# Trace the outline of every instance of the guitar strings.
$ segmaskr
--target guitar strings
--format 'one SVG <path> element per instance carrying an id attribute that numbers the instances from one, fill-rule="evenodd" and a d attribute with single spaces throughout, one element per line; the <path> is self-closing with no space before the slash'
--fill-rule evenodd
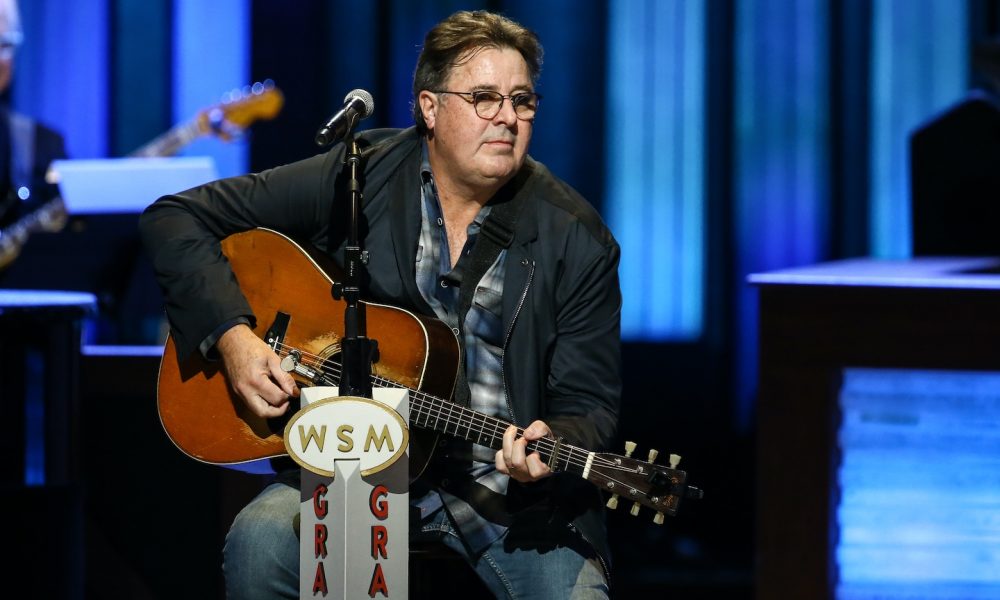
<path id="1" fill-rule="evenodd" d="M 425 427 L 431 418 L 437 421 L 444 421 L 446 435 L 448 425 L 454 425 L 456 437 L 459 428 L 463 426 L 462 415 L 453 418 L 455 412 L 470 414 L 473 420 L 478 419 L 485 423 L 492 419 L 495 432 L 491 437 L 498 442 L 502 437 L 502 433 L 510 424 L 491 416 L 476 412 L 456 404 L 445 401 L 439 401 L 447 406 L 448 416 L 444 416 L 444 408 L 436 409 L 436 416 L 427 408 L 422 409 L 418 406 L 416 411 L 419 416 L 424 416 Z M 293 348 L 283 343 L 278 343 L 282 350 L 292 349 L 299 353 L 300 357 L 314 359 L 308 363 L 303 359 L 302 363 L 322 374 L 328 383 L 336 384 L 338 381 L 329 381 L 330 370 L 338 378 L 342 372 L 337 369 L 327 369 L 324 365 L 327 361 L 334 367 L 342 366 L 335 361 Z M 373 374 L 373 380 L 385 387 L 408 389 L 418 401 L 419 406 L 425 406 L 429 403 L 432 408 L 434 404 L 430 399 L 441 400 L 433 396 L 420 391 L 408 388 L 396 382 Z M 618 464 L 595 453 L 591 467 L 598 466 L 630 473 L 638 473 L 637 469 L 629 469 Z M 588 461 L 584 458 L 573 458 L 573 449 L 587 457 L 589 451 L 567 445 L 568 455 L 564 463 L 583 469 Z M 555 448 L 556 442 L 549 438 L 543 438 L 532 442 L 535 446 L 534 450 L 539 450 L 550 454 Z M 471 428 L 476 425 L 463 425 L 471 434 Z M 523 428 L 517 427 L 517 433 L 523 435 Z"/>
<path id="2" fill-rule="evenodd" d="M 499 433 L 501 426 L 508 424 L 499 419 L 470 410 L 450 402 L 441 402 L 448 406 L 449 416 L 442 417 L 444 410 L 439 408 L 435 421 L 439 421 L 443 418 L 445 423 L 444 431 L 447 435 L 447 425 L 454 424 L 456 437 L 462 423 L 460 414 L 457 420 L 452 420 L 455 411 L 470 413 L 473 419 L 480 417 L 483 423 L 493 420 L 495 432 L 492 436 L 494 440 L 501 437 Z M 408 389 L 416 398 L 416 414 L 424 416 L 424 425 L 427 426 L 431 413 L 427 406 L 433 407 L 434 403 L 428 400 L 434 396 L 402 386 L 398 383 L 373 374 L 373 380 L 385 387 Z M 615 470 L 635 474 L 639 473 L 637 469 L 629 469 L 595 454 L 591 466 L 591 470 L 597 467 L 595 474 L 601 475 L 605 481 L 632 489 L 631 485 L 602 471 L 602 469 Z M 303 353 L 299 350 L 300 357 L 308 356 L 314 359 L 308 366 L 316 370 L 327 383 L 337 384 L 330 376 L 331 370 L 338 378 L 343 372 L 335 368 L 327 369 L 323 364 L 328 362 L 335 367 L 340 367 L 340 364 L 330 359 L 325 360 L 310 353 Z M 568 453 L 565 462 L 567 469 L 570 465 L 580 468 L 581 474 L 586 466 L 586 459 L 573 459 L 573 451 L 577 450 L 588 456 L 588 451 L 568 445 Z M 545 438 L 533 442 L 537 449 L 550 453 L 555 450 L 555 442 Z M 471 425 L 466 425 L 467 432 L 471 433 Z M 523 434 L 523 429 L 518 426 L 518 432 Z M 282 343 L 282 350 L 289 347 Z M 677 494 L 667 494 L 666 497 L 672 497 Z M 660 509 L 653 503 L 652 508 Z M 419 406 L 426 406 L 423 410 Z"/>
<path id="3" fill-rule="evenodd" d="M 451 402 L 441 401 L 442 407 L 436 409 L 431 401 L 428 409 L 424 402 L 420 402 L 416 412 L 423 417 L 426 425 L 431 419 L 436 422 L 443 421 L 445 425 L 445 434 L 449 425 L 455 425 L 455 435 L 459 435 L 458 430 L 463 427 L 471 434 L 472 428 L 478 428 L 486 435 L 485 427 L 491 420 L 494 431 L 491 437 L 498 441 L 502 438 L 502 434 L 510 424 L 491 416 L 476 412 Z M 398 383 L 373 374 L 373 380 L 385 387 L 405 387 Z M 417 390 L 409 389 L 418 400 L 425 401 L 438 398 Z M 554 441 L 544 438 L 535 442 L 540 442 L 543 450 L 548 451 L 554 449 L 555 445 Z M 327 368 L 317 362 L 310 362 L 308 366 L 326 375 Z M 455 415 L 456 411 L 460 413 L 468 413 L 472 421 L 465 425 L 461 414 Z M 303 353 L 299 350 L 300 357 L 308 356 L 322 362 L 321 357 L 307 353 Z M 339 367 L 339 364 L 331 360 L 333 367 Z M 523 429 L 518 427 L 517 432 L 523 435 Z M 584 466 L 585 462 L 578 462 L 577 466 Z M 339 376 L 341 372 L 334 370 L 334 374 Z M 587 452 L 580 449 L 576 449 L 581 452 Z M 283 349 L 287 345 L 281 344 Z M 449 412 L 445 417 L 445 410 Z M 483 424 L 477 425 L 477 421 Z"/>
<path id="4" fill-rule="evenodd" d="M 484 426 L 492 419 L 495 432 L 491 437 L 496 441 L 502 438 L 501 430 L 505 430 L 510 424 L 491 416 L 476 412 L 459 405 L 445 401 L 440 402 L 447 405 L 448 416 L 444 416 L 444 408 L 436 408 L 437 416 L 431 416 L 434 405 L 431 399 L 441 400 L 429 394 L 409 388 L 391 380 L 373 374 L 372 378 L 380 387 L 408 389 L 418 401 L 417 415 L 424 417 L 425 427 L 431 419 L 437 421 L 445 420 L 445 434 L 449 425 L 454 425 L 456 437 L 459 428 L 463 426 L 461 414 L 453 419 L 456 410 L 460 413 L 469 413 L 473 420 L 479 418 Z M 317 371 L 327 383 L 338 383 L 341 372 L 339 363 L 285 344 L 280 342 L 276 343 L 279 357 L 289 354 L 294 350 L 302 358 L 301 363 Z M 636 474 L 638 470 L 625 467 L 595 453 L 591 468 L 598 467 Z M 564 463 L 582 469 L 586 467 L 587 459 L 573 457 L 574 450 L 587 456 L 589 451 L 566 445 L 569 452 Z M 555 450 L 556 442 L 549 438 L 543 438 L 533 441 L 535 449 L 550 454 Z M 624 482 L 606 476 L 606 480 L 626 486 Z M 524 429 L 517 426 L 517 435 L 523 435 Z M 464 425 L 469 433 L 475 424 Z M 328 369 L 325 365 L 328 363 L 335 368 Z M 331 380 L 331 373 L 338 380 Z"/>

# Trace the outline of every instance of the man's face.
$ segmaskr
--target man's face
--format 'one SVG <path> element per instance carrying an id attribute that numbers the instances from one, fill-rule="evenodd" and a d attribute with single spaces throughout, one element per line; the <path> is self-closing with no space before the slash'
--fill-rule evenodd
<path id="1" fill-rule="evenodd" d="M 524 162 L 531 136 L 533 122 L 518 119 L 509 98 L 505 98 L 499 112 L 491 119 L 480 118 L 466 96 L 422 91 L 419 99 L 427 125 L 431 132 L 429 143 L 435 176 L 446 175 L 456 184 L 474 189 L 495 189 L 514 176 Z M 453 69 L 443 89 L 452 92 L 495 91 L 508 95 L 534 91 L 526 62 L 518 51 L 510 48 L 484 48 Z"/>

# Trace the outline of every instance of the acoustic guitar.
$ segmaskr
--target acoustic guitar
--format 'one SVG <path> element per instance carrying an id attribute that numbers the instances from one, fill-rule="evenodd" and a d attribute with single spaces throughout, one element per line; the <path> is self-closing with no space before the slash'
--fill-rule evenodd
<path id="1" fill-rule="evenodd" d="M 213 135 L 227 141 L 238 135 L 257 120 L 273 119 L 280 111 L 284 101 L 283 95 L 271 80 L 228 92 L 222 102 L 202 110 L 191 119 L 175 126 L 127 155 L 127 157 L 160 157 L 173 155 L 184 146 L 203 136 Z M 58 233 L 65 225 L 68 218 L 63 200 L 57 196 L 0 231 L 0 271 L 10 265 L 20 253 L 30 234 L 41 231 Z M 50 169 L 46 176 L 46 183 L 55 184 L 59 181 L 58 172 Z"/>
<path id="2" fill-rule="evenodd" d="M 339 386 L 341 340 L 343 333 L 345 304 L 332 298 L 331 289 L 340 270 L 328 256 L 269 229 L 257 229 L 226 237 L 221 246 L 258 321 L 254 330 L 286 363 L 294 363 L 296 369 L 289 369 L 301 385 Z M 368 336 L 379 341 L 379 359 L 373 366 L 373 387 L 400 387 L 410 389 L 410 453 L 411 479 L 420 475 L 430 456 L 437 435 L 444 434 L 498 450 L 509 423 L 448 401 L 454 389 L 459 359 L 459 344 L 452 330 L 441 321 L 387 305 L 365 303 Z M 158 378 L 158 410 L 165 432 L 177 447 L 192 458 L 212 464 L 229 465 L 286 455 L 282 432 L 293 411 L 279 419 L 264 419 L 249 412 L 225 381 L 220 362 L 207 362 L 197 352 L 180 363 L 173 339 L 168 336 Z M 672 455 L 670 466 L 655 464 L 655 450 L 646 462 L 630 457 L 636 446 L 629 441 L 625 456 L 589 451 L 552 438 L 529 442 L 528 452 L 537 451 L 553 470 L 574 473 L 612 494 L 608 505 L 614 509 L 619 497 L 633 502 L 632 515 L 637 514 L 641 504 L 657 511 L 654 521 L 662 524 L 664 514 L 675 515 L 682 497 L 701 498 L 701 490 L 687 485 L 687 473 L 676 468 L 677 455 Z"/>

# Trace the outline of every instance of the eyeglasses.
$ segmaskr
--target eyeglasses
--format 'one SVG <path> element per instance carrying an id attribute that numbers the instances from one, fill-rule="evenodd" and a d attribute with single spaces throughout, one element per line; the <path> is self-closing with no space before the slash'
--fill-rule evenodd
<path id="1" fill-rule="evenodd" d="M 542 96 L 536 93 L 522 93 L 505 95 L 495 91 L 483 90 L 468 92 L 459 92 L 438 90 L 433 93 L 458 95 L 473 105 L 478 116 L 484 119 L 493 119 L 501 110 L 504 99 L 509 99 L 514 109 L 515 114 L 518 119 L 529 121 L 533 119 L 535 115 Z"/>

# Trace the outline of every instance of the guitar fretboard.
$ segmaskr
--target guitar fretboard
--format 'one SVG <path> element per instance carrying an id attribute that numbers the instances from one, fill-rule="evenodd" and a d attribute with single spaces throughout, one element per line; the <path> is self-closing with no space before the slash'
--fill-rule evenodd
<path id="1" fill-rule="evenodd" d="M 502 449 L 504 432 L 510 427 L 511 423 L 410 388 L 410 423 L 414 426 L 439 432 L 496 450 Z M 589 451 L 552 439 L 544 438 L 527 443 L 527 454 L 538 451 L 543 463 L 549 464 L 554 471 L 563 471 L 583 475 Z M 385 379 L 373 376 L 373 385 L 378 387 L 395 388 L 406 387 Z M 523 435 L 523 428 L 518 427 L 518 433 Z"/>
<path id="2" fill-rule="evenodd" d="M 181 148 L 200 137 L 203 133 L 197 119 L 192 119 L 187 122 L 177 125 L 128 155 L 129 157 L 140 158 L 170 156 L 174 154 Z"/>

